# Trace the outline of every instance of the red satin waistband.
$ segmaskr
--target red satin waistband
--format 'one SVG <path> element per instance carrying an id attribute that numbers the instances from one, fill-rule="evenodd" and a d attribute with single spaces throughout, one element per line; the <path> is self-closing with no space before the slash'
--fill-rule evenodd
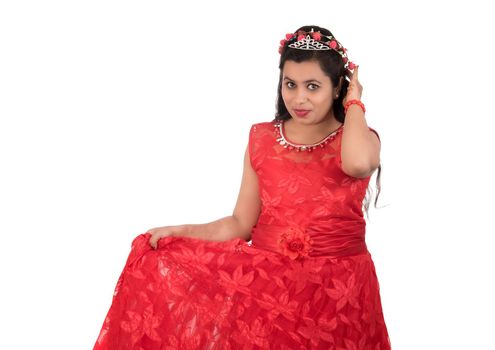
<path id="1" fill-rule="evenodd" d="M 301 227 L 296 225 L 290 226 L 286 226 L 258 224 L 253 228 L 251 238 L 253 246 L 280 253 L 294 259 L 301 257 L 317 257 L 321 256 L 338 257 L 362 254 L 368 252 L 365 240 L 365 226 L 350 223 L 337 227 L 331 231 L 327 228 L 319 227 Z"/>

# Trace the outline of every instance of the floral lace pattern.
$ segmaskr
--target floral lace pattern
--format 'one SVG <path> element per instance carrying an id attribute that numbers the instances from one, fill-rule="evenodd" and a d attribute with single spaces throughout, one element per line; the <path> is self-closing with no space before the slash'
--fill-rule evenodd
<path id="1" fill-rule="evenodd" d="M 326 147 L 307 154 L 290 152 L 274 141 L 272 122 L 253 124 L 249 136 L 249 150 L 252 164 L 259 178 L 262 209 L 258 222 L 252 230 L 252 242 L 247 242 L 239 238 L 220 242 L 181 237 L 167 237 L 160 239 L 156 251 L 149 246 L 149 233 L 139 234 L 132 242 L 132 248 L 116 285 L 111 305 L 95 344 L 94 350 L 251 349 L 343 349 L 389 350 L 391 346 L 382 310 L 378 281 L 373 261 L 364 241 L 364 225 L 360 206 L 368 179 L 355 179 L 344 174 L 338 166 L 340 137 L 334 138 Z"/>

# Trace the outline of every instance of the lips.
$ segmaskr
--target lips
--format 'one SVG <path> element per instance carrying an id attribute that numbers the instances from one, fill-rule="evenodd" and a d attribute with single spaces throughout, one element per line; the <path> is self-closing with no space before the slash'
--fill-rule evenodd
<path id="1" fill-rule="evenodd" d="M 310 111 L 311 110 L 306 110 L 294 109 L 295 114 L 299 117 L 303 117 L 307 115 Z"/>

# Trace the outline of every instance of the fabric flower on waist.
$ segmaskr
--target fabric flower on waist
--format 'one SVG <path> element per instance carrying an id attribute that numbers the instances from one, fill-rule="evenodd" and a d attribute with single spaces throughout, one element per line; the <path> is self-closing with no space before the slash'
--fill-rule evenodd
<path id="1" fill-rule="evenodd" d="M 282 253 L 287 256 L 292 260 L 296 259 L 300 257 L 307 257 L 309 253 L 312 249 L 311 244 L 312 246 L 313 241 L 310 237 L 302 228 L 296 227 L 290 227 L 287 231 L 281 234 L 278 243 Z"/>

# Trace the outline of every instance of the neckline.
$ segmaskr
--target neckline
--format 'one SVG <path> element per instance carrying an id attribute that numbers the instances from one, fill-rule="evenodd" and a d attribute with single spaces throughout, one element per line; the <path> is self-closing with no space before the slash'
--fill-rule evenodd
<path id="1" fill-rule="evenodd" d="M 294 146 L 312 147 L 320 145 L 333 135 L 337 133 L 339 130 L 343 128 L 344 124 L 343 122 L 337 129 L 336 129 L 331 132 L 322 139 L 321 140 L 311 144 L 303 144 L 294 142 L 288 139 L 285 133 L 284 127 L 285 125 L 285 121 L 287 120 L 281 120 L 279 125 L 280 131 L 280 135 L 285 142 Z"/>

